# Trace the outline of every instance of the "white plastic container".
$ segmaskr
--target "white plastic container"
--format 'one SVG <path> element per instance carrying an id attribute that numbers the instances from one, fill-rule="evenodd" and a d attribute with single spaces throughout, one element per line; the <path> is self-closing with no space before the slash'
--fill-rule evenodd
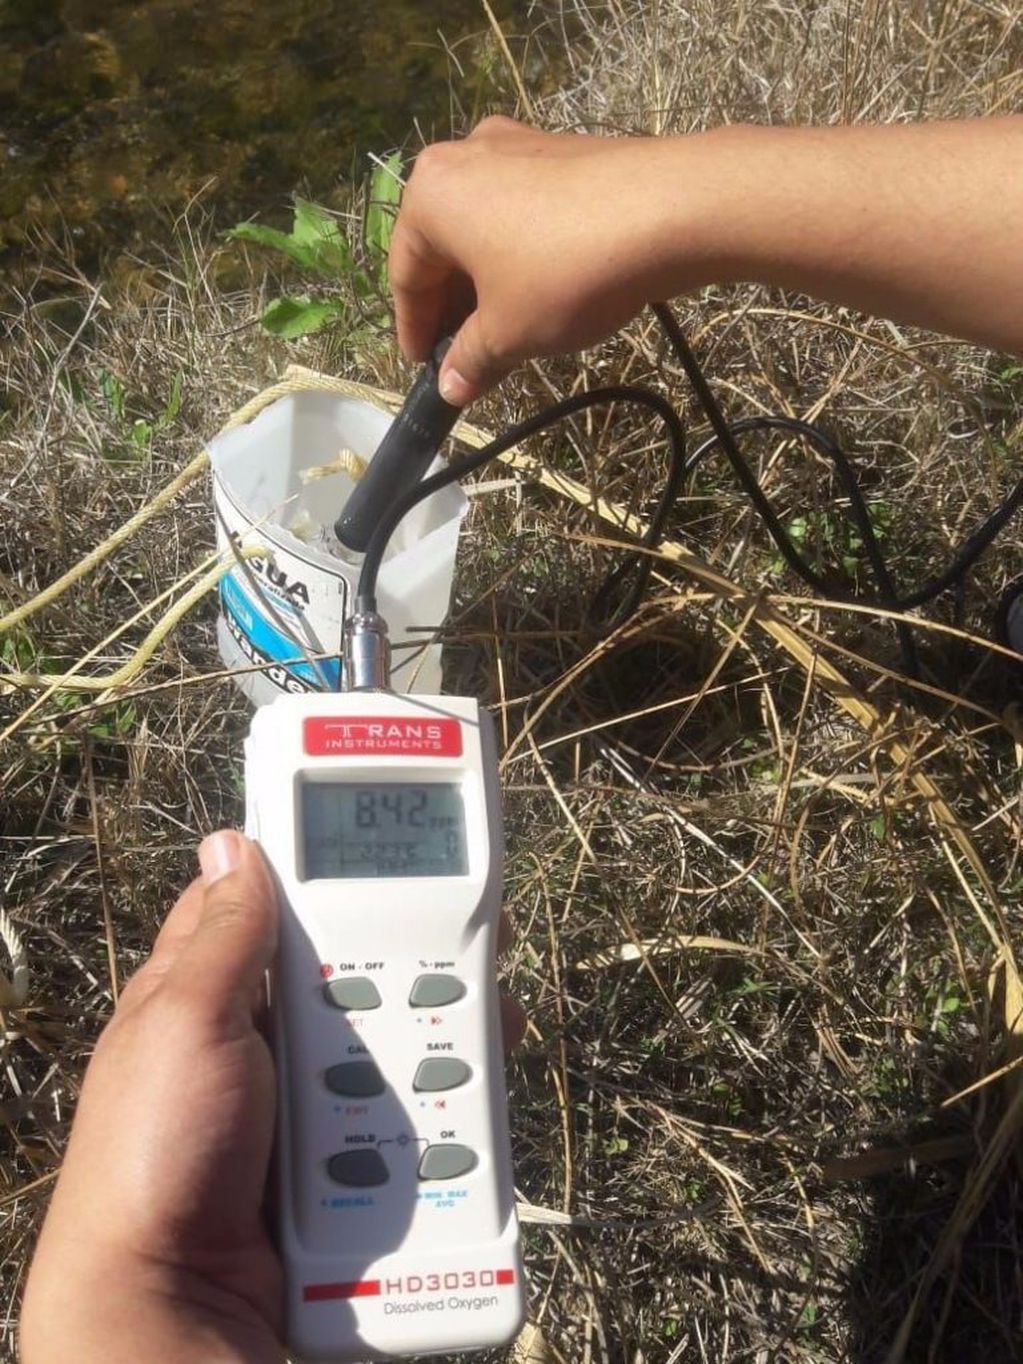
<path id="1" fill-rule="evenodd" d="M 343 623 L 355 593 L 362 556 L 330 554 L 316 531 L 331 526 L 355 484 L 347 472 L 303 482 L 301 471 L 332 463 L 346 449 L 370 462 L 392 418 L 365 400 L 325 392 L 301 391 L 282 397 L 244 426 L 225 432 L 210 443 L 218 546 L 229 550 L 228 534 L 240 544 L 265 546 L 269 553 L 236 566 L 223 578 L 217 636 L 225 666 L 239 669 L 236 684 L 258 706 L 286 693 L 339 688 L 339 654 Z M 430 628 L 439 626 L 448 610 L 460 524 L 468 502 L 456 484 L 422 502 L 401 522 L 390 543 L 377 583 L 378 607 L 388 623 L 393 650 L 393 685 L 397 691 L 441 692 L 440 646 L 425 644 Z M 307 657 L 320 652 L 335 655 L 319 663 Z M 292 634 L 306 641 L 307 651 L 299 647 Z"/>

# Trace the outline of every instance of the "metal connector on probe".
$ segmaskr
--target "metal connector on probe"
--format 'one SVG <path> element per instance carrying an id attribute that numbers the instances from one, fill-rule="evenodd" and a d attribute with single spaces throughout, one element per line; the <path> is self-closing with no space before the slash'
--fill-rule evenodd
<path id="1" fill-rule="evenodd" d="M 345 691 L 389 691 L 391 652 L 386 621 L 378 612 L 359 609 L 359 605 L 345 623 L 343 641 L 343 681 Z"/>

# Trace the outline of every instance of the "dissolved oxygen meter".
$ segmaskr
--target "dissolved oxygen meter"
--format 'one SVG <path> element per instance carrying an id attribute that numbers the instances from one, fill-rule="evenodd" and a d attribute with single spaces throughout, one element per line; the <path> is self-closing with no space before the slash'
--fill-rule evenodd
<path id="1" fill-rule="evenodd" d="M 495 745 L 489 716 L 472 699 L 359 692 L 283 697 L 256 713 L 246 747 L 247 833 L 259 842 L 277 879 L 282 915 L 280 951 L 271 986 L 279 1090 L 277 1216 L 287 1284 L 287 1342 L 297 1359 L 346 1362 L 406 1354 L 446 1353 L 498 1345 L 513 1337 L 523 1321 L 525 1301 L 512 1180 L 495 957 L 502 882 L 502 833 Z"/>

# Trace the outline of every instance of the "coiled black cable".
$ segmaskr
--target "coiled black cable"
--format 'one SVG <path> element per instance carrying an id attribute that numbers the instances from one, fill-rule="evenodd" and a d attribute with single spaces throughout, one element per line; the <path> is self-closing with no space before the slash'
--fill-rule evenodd
<path id="1" fill-rule="evenodd" d="M 564 399 L 531 418 L 517 424 L 481 449 L 457 461 L 416 485 L 391 505 L 379 522 L 369 542 L 361 568 L 355 608 L 358 613 L 376 611 L 376 581 L 387 544 L 400 521 L 419 502 L 484 465 L 529 437 L 582 410 L 615 401 L 635 403 L 653 410 L 664 422 L 668 439 L 669 471 L 653 517 L 640 543 L 643 548 L 653 548 L 659 541 L 672 508 L 681 491 L 686 474 L 685 434 L 681 419 L 673 406 L 659 394 L 639 386 L 611 385 Z M 645 588 L 652 566 L 649 556 L 644 556 L 639 581 L 630 596 L 630 610 Z"/>
<path id="2" fill-rule="evenodd" d="M 899 595 L 882 552 L 854 468 L 840 447 L 821 428 L 794 418 L 773 415 L 745 419 L 729 424 L 675 318 L 666 303 L 650 305 L 690 382 L 714 434 L 686 457 L 685 434 L 679 414 L 664 397 L 639 385 L 611 385 L 569 398 L 516 425 L 488 445 L 418 484 L 389 507 L 377 526 L 367 548 L 358 585 L 356 611 L 376 610 L 376 581 L 388 541 L 402 518 L 424 498 L 464 477 L 527 438 L 580 411 L 605 403 L 625 401 L 648 407 L 663 419 L 668 435 L 669 473 L 646 532 L 639 544 L 647 550 L 656 546 L 687 477 L 713 450 L 720 448 L 788 566 L 819 594 L 899 612 L 918 607 L 962 582 L 967 573 L 1023 503 L 1023 478 L 955 554 L 949 568 L 909 594 Z M 806 439 L 833 462 L 876 584 L 876 594 L 852 593 L 828 581 L 807 562 L 788 534 L 740 450 L 736 437 L 762 430 L 782 431 Z M 609 623 L 615 624 L 636 608 L 652 572 L 651 556 L 631 554 L 608 575 L 593 606 L 602 608 L 629 571 L 637 569 L 637 581 Z M 916 653 L 908 624 L 901 620 L 895 622 L 907 675 L 918 676 Z"/>

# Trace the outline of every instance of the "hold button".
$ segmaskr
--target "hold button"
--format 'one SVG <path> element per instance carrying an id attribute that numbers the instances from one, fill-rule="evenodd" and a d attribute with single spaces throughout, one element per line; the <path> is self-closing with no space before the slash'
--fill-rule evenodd
<path id="1" fill-rule="evenodd" d="M 358 1188 L 380 1186 L 389 1180 L 389 1172 L 383 1158 L 376 1149 L 365 1149 L 342 1152 L 331 1157 L 327 1164 L 327 1170 L 331 1179 L 340 1184 Z"/>

